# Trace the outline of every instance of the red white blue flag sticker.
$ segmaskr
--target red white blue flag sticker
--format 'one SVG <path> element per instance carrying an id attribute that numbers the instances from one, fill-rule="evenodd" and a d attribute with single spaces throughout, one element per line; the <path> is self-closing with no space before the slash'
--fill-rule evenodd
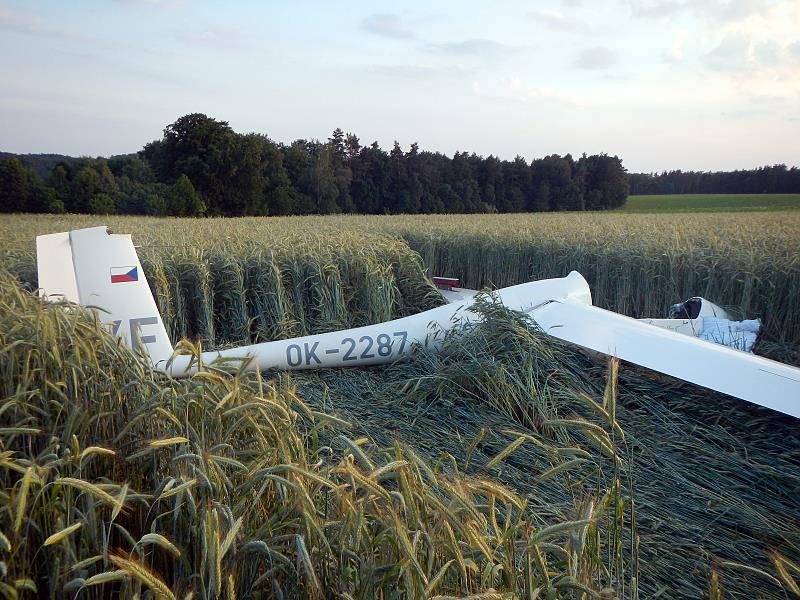
<path id="1" fill-rule="evenodd" d="M 138 281 L 138 267 L 134 266 L 125 266 L 121 267 L 111 267 L 110 271 L 111 283 L 133 282 Z"/>

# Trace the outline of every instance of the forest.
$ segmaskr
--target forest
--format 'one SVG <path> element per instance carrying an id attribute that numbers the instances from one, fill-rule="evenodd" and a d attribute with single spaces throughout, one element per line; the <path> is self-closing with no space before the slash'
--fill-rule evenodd
<path id="1" fill-rule="evenodd" d="M 528 162 L 520 155 L 511 161 L 459 151 L 450 157 L 438 152 L 422 151 L 416 142 L 404 151 L 397 142 L 388 153 L 375 142 L 364 146 L 356 135 L 337 128 L 326 141 L 297 140 L 287 145 L 256 133 L 235 133 L 228 123 L 197 113 L 184 116 L 165 128 L 162 139 L 151 142 L 135 153 L 104 158 L 75 158 L 57 155 L 26 155 L 0 154 L 0 212 L 31 212 L 189 216 L 227 216 L 354 213 L 367 214 L 470 213 L 603 210 L 623 206 L 629 192 L 627 176 L 620 158 L 603 154 L 574 157 L 554 154 Z"/>
<path id="2" fill-rule="evenodd" d="M 650 174 L 642 173 L 633 173 L 628 175 L 631 195 L 694 194 L 761 194 L 784 193 L 800 193 L 800 168 L 780 164 L 747 170 L 736 170 L 728 172 L 709 172 L 676 170 Z"/>

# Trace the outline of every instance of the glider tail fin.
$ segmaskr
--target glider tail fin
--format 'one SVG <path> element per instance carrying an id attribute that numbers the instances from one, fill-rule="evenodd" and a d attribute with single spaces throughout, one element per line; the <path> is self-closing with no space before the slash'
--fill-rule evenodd
<path id="1" fill-rule="evenodd" d="M 173 349 L 130 236 L 123 234 L 114 234 L 103 226 L 37 237 L 37 260 L 40 295 L 51 300 L 65 300 L 93 308 L 99 320 L 134 350 L 146 354 L 154 365 L 171 357 Z"/>

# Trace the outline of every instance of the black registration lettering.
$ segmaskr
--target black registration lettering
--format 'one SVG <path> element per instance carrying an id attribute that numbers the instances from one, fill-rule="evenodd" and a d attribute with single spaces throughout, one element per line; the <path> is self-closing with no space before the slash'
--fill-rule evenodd
<path id="1" fill-rule="evenodd" d="M 141 325 L 154 325 L 158 324 L 158 319 L 155 317 L 145 317 L 143 318 L 136 318 L 130 319 L 130 335 L 131 345 L 134 350 L 143 350 L 143 344 L 155 343 L 156 339 L 155 335 L 141 335 Z"/>
<path id="2" fill-rule="evenodd" d="M 362 336 L 358 342 L 367 342 L 367 347 L 361 352 L 360 358 L 365 359 L 375 358 L 375 355 L 370 353 L 369 352 L 373 346 L 373 339 L 369 336 Z"/>
<path id="3" fill-rule="evenodd" d="M 392 336 L 399 337 L 401 341 L 399 349 L 397 354 L 402 354 L 404 351 L 408 335 L 406 331 L 401 331 L 399 332 L 394 332 Z"/>
<path id="4" fill-rule="evenodd" d="M 377 344 L 377 351 L 379 356 L 383 357 L 387 357 L 391 355 L 392 351 L 392 341 L 389 335 L 384 333 L 377 336 L 376 340 Z"/>
<path id="5" fill-rule="evenodd" d="M 342 341 L 343 344 L 349 345 L 349 347 L 346 351 L 343 357 L 343 361 L 357 360 L 357 357 L 353 353 L 356 347 L 356 343 L 354 339 L 350 338 L 344 338 Z"/>
<path id="6" fill-rule="evenodd" d="M 299 345 L 295 344 L 290 344 L 287 348 L 286 352 L 287 358 L 287 362 L 290 366 L 295 367 L 299 366 L 302 362 L 302 350 Z"/>
<path id="7" fill-rule="evenodd" d="M 314 342 L 312 346 L 309 345 L 309 343 L 304 343 L 305 355 L 305 361 L 306 365 L 310 365 L 312 360 L 317 364 L 321 364 L 320 360 L 316 354 L 316 351 L 319 345 L 319 342 Z"/>

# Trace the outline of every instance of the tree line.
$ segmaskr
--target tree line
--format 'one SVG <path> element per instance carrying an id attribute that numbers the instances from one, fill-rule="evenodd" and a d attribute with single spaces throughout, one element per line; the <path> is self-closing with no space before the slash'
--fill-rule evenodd
<path id="1" fill-rule="evenodd" d="M 796 167 L 789 168 L 782 164 L 747 170 L 737 170 L 729 172 L 708 172 L 675 170 L 658 173 L 634 173 L 629 175 L 630 193 L 636 195 L 661 194 L 746 193 L 800 193 L 800 168 Z"/>
<path id="2" fill-rule="evenodd" d="M 53 156 L 44 155 L 35 165 L 42 177 L 25 161 L 10 154 L 0 162 L 0 212 L 60 212 L 106 214 L 112 213 L 187 216 L 228 216 L 352 213 L 372 214 L 514 212 L 609 209 L 623 205 L 629 193 L 626 174 L 619 157 L 602 154 L 578 157 L 551 155 L 528 162 L 520 156 L 510 161 L 458 151 L 451 158 L 437 152 L 421 151 L 415 142 L 405 152 L 396 141 L 388 153 L 375 142 L 363 146 L 356 135 L 336 129 L 327 141 L 297 140 L 287 145 L 256 133 L 238 134 L 226 123 L 198 113 L 187 115 L 166 127 L 162 139 L 151 142 L 137 153 L 107 158 L 64 158 L 52 164 Z"/>

